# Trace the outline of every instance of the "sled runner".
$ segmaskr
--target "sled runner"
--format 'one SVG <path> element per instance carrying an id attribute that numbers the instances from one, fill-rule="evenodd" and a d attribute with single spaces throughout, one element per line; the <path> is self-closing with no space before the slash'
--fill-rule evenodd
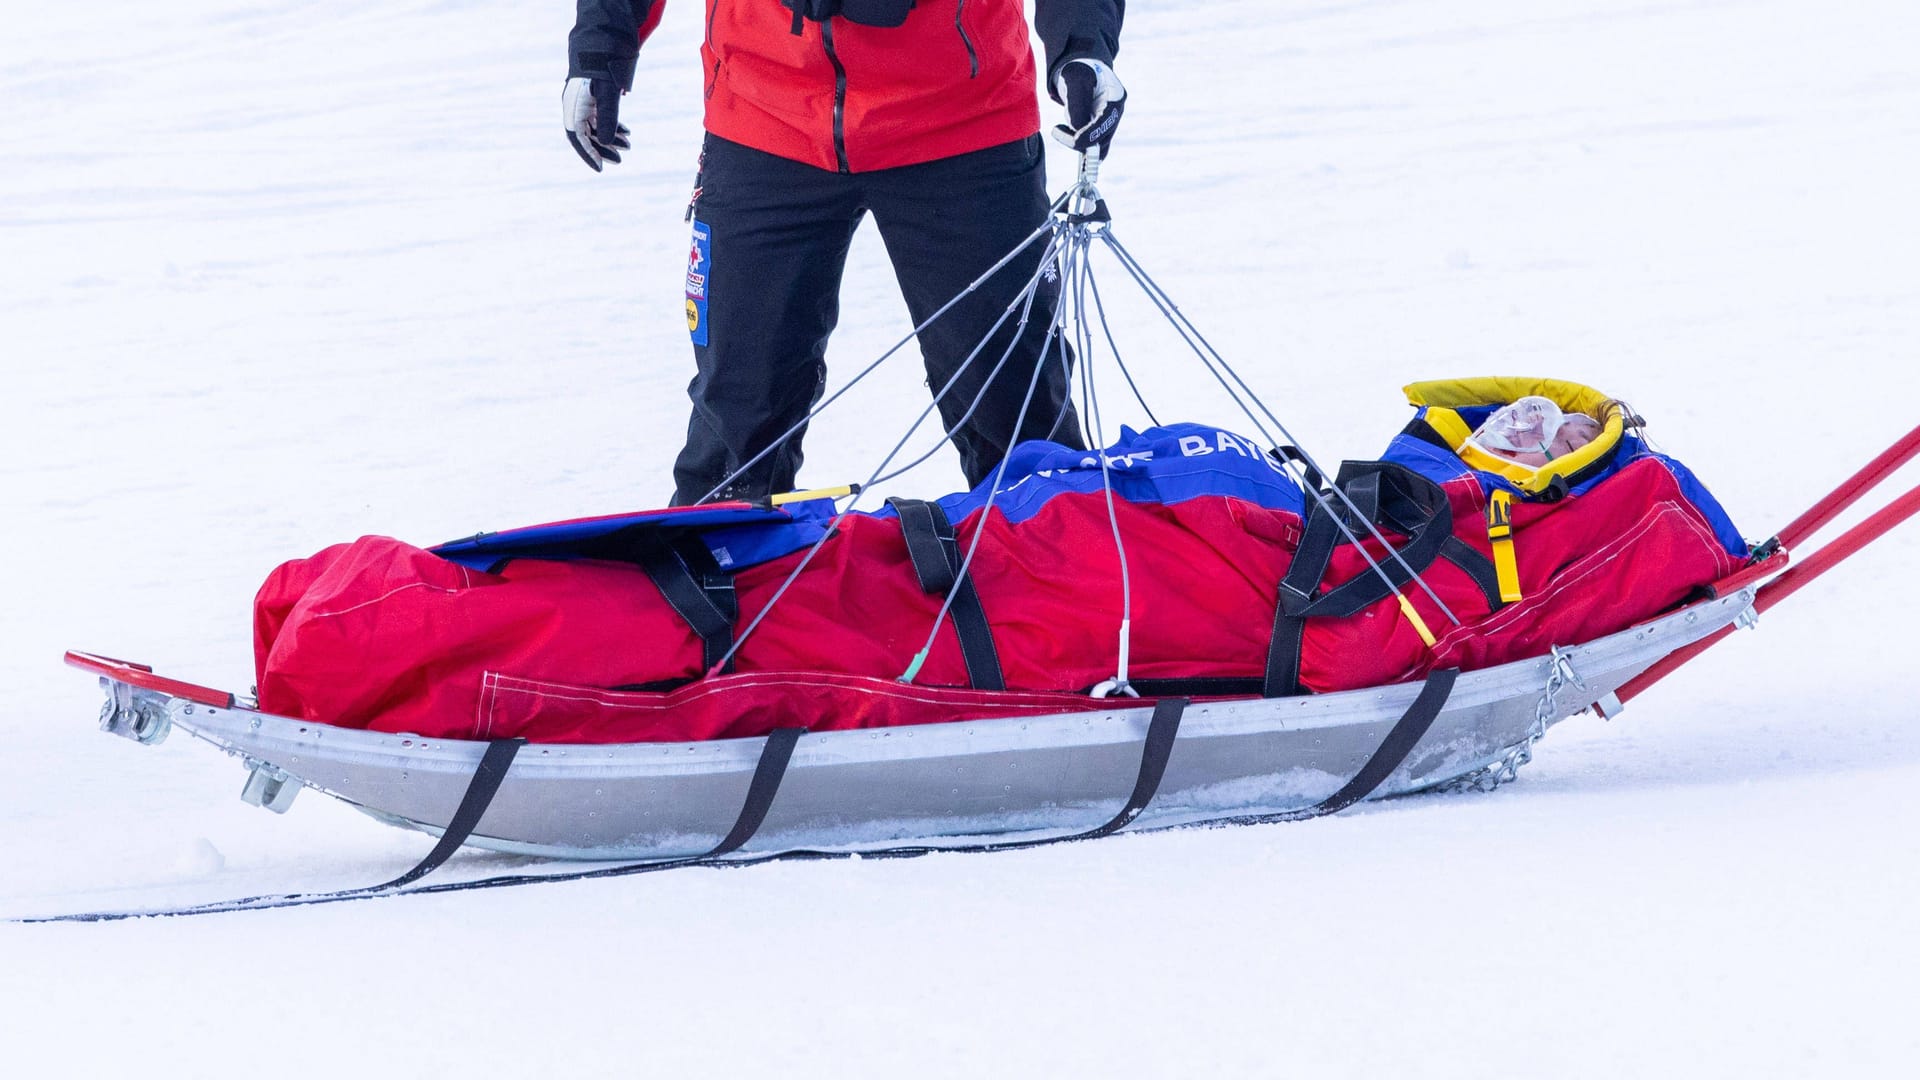
<path id="1" fill-rule="evenodd" d="M 76 652 L 67 661 L 102 677 L 105 730 L 151 744 L 177 726 L 243 761 L 247 801 L 283 812 L 302 786 L 333 795 L 383 821 L 441 836 L 420 867 L 385 885 L 311 897 L 259 897 L 195 910 L 230 910 L 392 893 L 433 869 L 462 844 L 546 857 L 643 862 L 577 876 L 788 857 L 1001 849 L 1143 828 L 1317 816 L 1372 798 L 1450 786 L 1491 788 L 1511 778 L 1549 726 L 1590 707 L 1607 715 L 1668 671 L 1920 508 L 1917 488 L 1792 571 L 1787 551 L 1920 451 L 1919 428 L 1774 539 L 1750 550 L 1689 472 L 1640 443 L 1632 410 L 1588 388 L 1545 380 L 1461 380 L 1408 387 L 1417 417 L 1377 461 L 1323 471 L 1114 239 L 1087 183 L 1040 238 L 1078 319 L 1055 318 L 1080 355 L 1085 417 L 1100 428 L 1091 370 L 1088 246 L 1103 241 L 1251 421 L 1257 440 L 1192 425 L 1157 425 L 1088 454 L 1026 443 L 974 492 L 862 514 L 818 498 L 779 506 L 718 504 L 486 534 L 428 550 L 362 542 L 280 570 L 264 589 L 255 624 L 262 672 L 258 700 L 169 679 L 137 664 Z M 1193 581 L 1156 584 L 1155 566 L 1191 565 L 1205 547 L 1223 550 L 1256 595 L 1257 634 L 1172 645 L 1211 628 Z M 594 605 L 616 573 L 637 584 L 622 606 L 654 621 L 614 626 L 596 613 L 587 646 L 554 654 L 530 643 L 567 639 L 544 597 L 556 590 Z M 818 657 L 820 615 L 851 594 L 832 561 L 869 552 L 850 572 L 907 614 L 899 627 L 862 615 Z M 1083 627 L 1017 588 L 1020 545 L 1044 534 L 1047 549 L 1073 552 L 1042 574 L 1091 611 Z M 437 655 L 472 656 L 458 628 L 489 625 L 514 656 L 441 669 Z M 537 632 L 499 634 L 524 618 L 512 600 L 536 583 Z M 1577 446 L 1537 423 L 1563 414 L 1587 418 Z M 1046 625 L 1040 639 L 1000 638 L 1005 623 Z M 1076 645 L 1042 664 L 1022 658 L 1065 637 Z M 897 448 L 848 499 L 888 477 Z M 614 671 L 593 668 L 634 638 Z M 1533 399 L 1553 411 L 1507 415 Z M 521 883 L 516 877 L 427 888 Z M 1172 609 L 1177 634 L 1152 621 Z"/>
<path id="2" fill-rule="evenodd" d="M 1136 782 L 1154 707 L 1132 703 L 1088 711 L 805 734 L 799 738 L 764 822 L 745 851 L 1010 834 L 1076 833 L 1111 819 Z M 682 743 L 524 745 L 469 843 L 482 848 L 560 858 L 678 858 L 712 850 L 736 822 L 769 737 Z M 381 820 L 438 834 L 446 829 L 489 743 L 343 729 L 261 713 L 228 694 L 161 678 L 135 665 L 75 652 L 68 662 L 101 675 L 111 698 L 101 718 L 104 728 L 151 744 L 177 727 L 236 756 L 249 767 L 245 799 L 283 812 L 303 785 L 337 797 Z M 1135 825 L 1147 827 L 1304 810 L 1333 794 L 1361 771 L 1422 692 L 1421 683 L 1289 698 L 1204 701 L 1186 705 L 1156 794 Z M 1601 702 L 1662 658 L 1748 616 L 1756 596 L 1751 584 L 1636 628 L 1543 657 L 1460 675 L 1423 737 L 1370 795 L 1402 794 L 1513 769 L 1549 725 Z"/>

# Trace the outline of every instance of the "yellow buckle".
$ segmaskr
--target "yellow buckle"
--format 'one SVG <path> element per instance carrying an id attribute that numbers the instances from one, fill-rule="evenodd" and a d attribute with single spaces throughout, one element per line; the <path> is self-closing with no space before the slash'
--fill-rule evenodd
<path id="1" fill-rule="evenodd" d="M 1497 489 L 1491 493 L 1487 508 L 1487 525 L 1500 596 L 1503 602 L 1510 603 L 1519 601 L 1523 598 L 1518 576 L 1510 512 L 1512 493 L 1504 489 Z"/>

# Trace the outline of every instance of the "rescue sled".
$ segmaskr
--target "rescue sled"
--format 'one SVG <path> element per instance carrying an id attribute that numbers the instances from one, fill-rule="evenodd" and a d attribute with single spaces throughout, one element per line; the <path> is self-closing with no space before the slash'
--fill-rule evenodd
<path id="1" fill-rule="evenodd" d="M 1113 818 L 1135 786 L 1154 707 L 1133 704 L 1096 711 L 816 733 L 800 737 L 766 817 L 744 851 L 1017 835 L 1075 834 Z M 139 665 L 74 652 L 67 662 L 100 675 L 108 694 L 102 729 L 151 745 L 177 728 L 226 751 L 247 766 L 244 800 L 284 812 L 302 786 L 333 796 L 386 823 L 444 833 L 490 744 L 345 729 L 261 713 L 235 695 L 160 677 Z M 686 857 L 712 851 L 735 825 L 769 738 L 679 743 L 524 746 L 468 843 L 486 849 L 557 858 L 650 859 Z M 1186 707 L 1155 795 L 1133 825 L 1153 827 L 1304 810 L 1325 800 L 1361 772 L 1423 690 L 1419 683 L 1291 698 L 1194 702 Z M 1736 582 L 1733 591 L 1632 629 L 1536 659 L 1460 675 L 1427 732 L 1368 797 L 1398 795 L 1456 783 L 1490 786 L 1513 775 L 1547 727 L 1596 705 L 1611 713 L 1621 688 L 1673 653 L 1754 616 L 1757 589 Z"/>
<path id="2" fill-rule="evenodd" d="M 1165 704 L 1117 704 L 1088 711 L 685 743 L 525 745 L 476 821 L 457 822 L 494 743 L 339 728 L 261 712 L 246 697 L 165 677 L 141 665 L 76 651 L 66 662 L 99 675 L 108 695 L 100 726 L 109 732 L 152 745 L 177 728 L 220 748 L 246 766 L 245 801 L 284 812 L 302 786 L 336 797 L 379 820 L 494 850 L 555 858 L 685 860 L 723 848 L 748 854 L 823 847 L 881 849 L 897 841 L 964 847 L 981 837 L 1072 837 L 1124 816 L 1134 828 L 1301 816 L 1328 805 L 1447 787 L 1491 788 L 1511 778 L 1549 727 L 1587 709 L 1612 717 L 1637 693 L 1920 510 L 1920 487 L 1905 493 L 1791 569 L 1788 552 L 1920 452 L 1918 427 L 1756 551 L 1746 567 L 1700 591 L 1700 599 L 1642 624 L 1533 658 L 1460 674 L 1444 695 L 1417 683 L 1291 697 L 1196 701 L 1167 729 Z M 1441 701 L 1421 725 L 1408 721 L 1422 698 Z M 768 758 L 782 757 L 767 793 Z M 1370 769 L 1377 774 L 1363 791 L 1351 790 Z M 1164 744 L 1153 763 L 1156 726 Z"/>
<path id="3" fill-rule="evenodd" d="M 462 844 L 546 858 L 641 861 L 566 877 L 779 858 L 990 850 L 1104 835 L 1118 829 L 1309 818 L 1364 800 L 1440 788 L 1492 788 L 1512 778 L 1550 726 L 1589 708 L 1609 717 L 1647 686 L 1918 510 L 1917 487 L 1793 568 L 1787 553 L 1920 451 L 1919 427 L 1771 540 L 1749 547 L 1714 508 L 1685 518 L 1703 555 L 1682 595 L 1640 614 L 1625 606 L 1607 633 L 1560 637 L 1600 595 L 1566 605 L 1562 622 L 1546 619 L 1512 566 L 1512 537 L 1565 506 L 1596 505 L 1624 445 L 1662 477 L 1664 503 L 1712 503 L 1681 466 L 1634 444 L 1630 409 L 1573 384 L 1515 379 L 1428 383 L 1408 388 L 1420 415 L 1380 462 L 1330 475 L 1316 465 L 1104 228 L 1104 207 L 1081 206 L 1046 229 L 1069 295 L 1084 282 L 1089 241 L 1104 240 L 1247 413 L 1275 454 L 1247 455 L 1249 476 L 1287 469 L 1303 498 L 1293 547 L 1318 553 L 1295 604 L 1269 605 L 1279 642 L 1281 624 L 1372 613 L 1376 635 L 1351 656 L 1400 656 L 1386 672 L 1313 693 L 1312 678 L 1340 678 L 1339 649 L 1323 649 L 1317 677 L 1298 628 L 1251 688 L 1212 678 L 1185 685 L 1130 677 L 1130 608 L 1120 606 L 1117 666 L 1111 677 L 1077 694 L 986 680 L 958 625 L 970 571 L 1008 472 L 946 507 L 981 523 L 968 547 L 934 518 L 932 555 L 915 554 L 904 507 L 885 526 L 929 594 L 943 592 L 926 646 L 892 679 L 863 670 L 729 671 L 744 642 L 851 513 L 831 509 L 812 522 L 767 506 L 698 508 L 693 512 L 790 572 L 748 627 L 690 639 L 696 684 L 722 679 L 751 693 L 777 694 L 779 685 L 829 690 L 842 700 L 889 701 L 915 719 L 837 725 L 735 709 L 720 737 L 548 740 L 444 715 L 445 726 L 383 729 L 380 712 L 343 727 L 329 715 L 281 715 L 252 698 L 168 678 L 136 663 L 71 652 L 68 663 L 99 675 L 108 695 L 101 727 L 147 744 L 179 728 L 241 760 L 246 801 L 283 812 L 303 786 L 338 798 L 381 821 L 441 837 L 416 869 L 383 885 L 317 896 L 249 898 L 195 912 L 318 902 L 392 892 L 435 868 Z M 504 558 L 602 558 L 610 537 L 649 537 L 654 522 L 615 517 L 488 535 L 401 557 L 474 569 Z M 1600 430 L 1593 444 L 1540 467 L 1466 445 L 1517 393 L 1553 395 Z M 1025 475 L 1102 497 L 1117 539 L 1126 495 L 1169 458 L 1111 450 L 1087 455 L 1078 481 L 1050 458 Z M 598 707 L 674 690 L 551 683 L 545 696 Z M 698 573 L 686 581 L 654 575 L 655 596 L 700 631 Z M 1486 512 L 1484 533 L 1420 535 L 1460 499 Z M 295 604 L 262 606 L 262 656 L 284 630 Z M 1389 493 L 1399 475 L 1440 468 L 1433 494 Z M 1530 633 L 1475 620 L 1506 605 L 1535 619 Z M 1126 437 L 1182 443 L 1197 436 L 1177 426 Z M 552 879 L 535 875 L 424 888 L 469 887 Z M 1322 608 L 1356 587 L 1363 594 L 1338 612 Z M 914 682 L 944 662 L 945 686 Z M 1509 654 L 1480 648 L 1504 633 Z M 1407 506 L 1425 506 L 1428 517 L 1409 523 Z M 1124 556 L 1118 592 L 1131 595 Z M 1435 634 L 1436 611 L 1454 624 Z M 1260 501 L 1236 488 L 1241 507 Z"/>

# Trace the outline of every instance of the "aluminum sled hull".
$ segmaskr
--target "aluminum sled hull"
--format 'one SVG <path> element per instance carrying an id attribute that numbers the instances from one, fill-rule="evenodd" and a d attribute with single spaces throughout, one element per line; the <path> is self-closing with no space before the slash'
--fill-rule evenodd
<path id="1" fill-rule="evenodd" d="M 1107 711 L 808 734 L 800 740 L 767 819 L 745 851 L 1077 832 L 1111 818 L 1134 785 L 1151 708 L 1130 704 Z M 696 743 L 526 746 L 468 842 L 480 847 L 549 857 L 622 860 L 695 855 L 711 849 L 735 822 L 765 740 L 757 738 Z M 1294 698 L 1196 702 L 1187 710 L 1157 795 L 1135 828 L 1308 808 L 1341 787 L 1368 760 L 1421 688 L 1410 684 Z M 137 711 L 148 720 L 148 742 L 171 725 L 213 743 L 248 764 L 250 799 L 283 808 L 299 785 L 331 794 L 388 823 L 439 833 L 458 804 L 487 744 L 328 727 L 130 684 L 103 676 L 123 720 Z M 1544 657 L 1464 674 L 1430 730 L 1374 797 L 1407 793 L 1454 781 L 1501 761 L 1537 730 L 1588 708 L 1669 653 L 1750 615 L 1755 593 L 1751 587 L 1560 653 L 1578 678 L 1547 701 L 1546 689 L 1558 660 Z"/>

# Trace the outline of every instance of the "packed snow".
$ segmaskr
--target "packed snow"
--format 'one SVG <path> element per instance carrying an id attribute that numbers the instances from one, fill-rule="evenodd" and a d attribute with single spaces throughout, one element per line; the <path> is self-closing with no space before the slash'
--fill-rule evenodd
<path id="1" fill-rule="evenodd" d="M 190 919 L 0 927 L 0 1037 L 9 1075 L 556 1075 L 783 1076 L 1914 1075 L 1913 977 L 1920 946 L 1920 731 L 1912 698 L 1920 525 L 1893 534 L 1607 721 L 1584 715 L 1553 730 L 1517 782 L 1494 793 L 1392 799 L 1305 824 L 1157 833 L 987 857 L 768 866 Z M 234 689 L 251 682 L 249 599 L 274 564 L 368 532 L 429 543 L 486 529 L 660 504 L 685 423 L 684 213 L 699 137 L 698 4 L 673 2 L 624 107 L 636 149 L 597 177 L 568 148 L 558 122 L 568 3 L 174 0 L 21 9 L 0 41 L 0 347 L 8 390 L 0 453 L 7 582 L 0 608 L 0 917 L 163 905 L 389 879 L 432 844 L 309 792 L 282 818 L 240 803 L 238 765 L 184 736 L 149 749 L 95 731 L 98 688 L 59 657 L 81 647 Z M 1134 6 L 1116 68 L 1132 95 L 1102 186 L 1127 244 L 1319 457 L 1372 457 L 1407 417 L 1398 387 L 1415 379 L 1509 373 L 1573 378 L 1630 400 L 1755 538 L 1771 532 L 1908 429 L 1920 411 L 1920 8 L 1900 0 L 1171 0 Z M 813 425 L 803 483 L 855 480 L 927 399 L 908 356 Z M 1106 288 L 1118 335 L 1160 416 L 1238 423 L 1153 311 Z M 908 330 L 882 249 L 870 228 L 856 242 L 830 362 L 841 380 Z M 960 484 L 950 453 L 897 485 L 926 496 Z M 465 851 L 442 873 L 474 876 L 527 867 L 525 860 Z"/>

